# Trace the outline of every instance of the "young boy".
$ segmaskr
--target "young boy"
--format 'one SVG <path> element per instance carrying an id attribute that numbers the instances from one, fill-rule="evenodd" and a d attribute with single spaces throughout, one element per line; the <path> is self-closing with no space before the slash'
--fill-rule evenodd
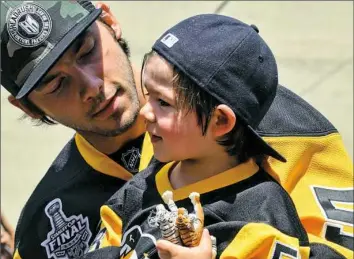
<path id="1" fill-rule="evenodd" d="M 190 212 L 194 209 L 188 197 L 191 192 L 199 192 L 204 211 L 204 225 L 217 240 L 217 258 L 343 258 L 347 257 L 322 244 L 310 245 L 307 235 L 301 224 L 292 201 L 284 189 L 262 168 L 256 162 L 269 155 L 285 163 L 285 158 L 267 144 L 254 130 L 267 112 L 274 98 L 278 84 L 277 66 L 272 52 L 259 35 L 256 27 L 247 25 L 233 18 L 217 15 L 200 15 L 184 20 L 166 32 L 153 46 L 153 51 L 145 56 L 142 72 L 142 80 L 150 98 L 140 112 L 146 120 L 156 159 L 163 163 L 154 163 L 130 181 L 101 208 L 102 228 L 84 258 L 157 258 L 156 241 L 162 237 L 159 229 L 148 224 L 149 216 L 156 208 L 156 204 L 164 204 L 161 194 L 171 190 L 177 206 L 186 208 Z"/>

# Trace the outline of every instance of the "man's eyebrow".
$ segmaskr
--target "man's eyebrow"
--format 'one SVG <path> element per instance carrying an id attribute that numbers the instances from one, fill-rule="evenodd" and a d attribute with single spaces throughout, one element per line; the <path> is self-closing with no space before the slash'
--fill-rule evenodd
<path id="1" fill-rule="evenodd" d="M 84 42 L 84 41 L 88 36 L 90 32 L 90 30 L 88 29 L 82 33 L 74 42 L 71 48 L 76 54 L 80 49 Z"/>
<path id="2" fill-rule="evenodd" d="M 45 86 L 56 78 L 60 73 L 55 73 L 57 74 L 48 75 L 43 78 L 39 83 L 37 87 L 34 89 L 38 90 L 42 90 Z"/>
<path id="3" fill-rule="evenodd" d="M 72 44 L 68 51 L 72 51 L 75 53 L 77 53 L 80 49 L 85 39 L 88 35 L 90 31 L 90 29 L 88 29 L 82 33 Z M 50 82 L 56 78 L 59 74 L 60 73 L 55 73 L 57 74 L 49 75 L 45 76 L 38 84 L 38 85 L 36 88 L 36 90 L 40 90 Z"/>

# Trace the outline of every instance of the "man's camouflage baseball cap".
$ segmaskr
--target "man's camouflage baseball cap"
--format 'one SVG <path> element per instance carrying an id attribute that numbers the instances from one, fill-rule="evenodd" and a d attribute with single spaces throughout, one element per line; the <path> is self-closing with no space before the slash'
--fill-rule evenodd
<path id="1" fill-rule="evenodd" d="M 102 9 L 96 9 L 90 1 L 1 1 L 1 84 L 13 95 L 18 99 L 23 97 L 30 93 L 37 85 L 42 78 L 68 48 L 72 42 L 98 18 Z"/>

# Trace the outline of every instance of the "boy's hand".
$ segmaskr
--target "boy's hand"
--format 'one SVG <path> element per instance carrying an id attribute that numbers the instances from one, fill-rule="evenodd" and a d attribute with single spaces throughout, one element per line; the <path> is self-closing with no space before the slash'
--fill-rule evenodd
<path id="1" fill-rule="evenodd" d="M 211 238 L 207 229 L 204 229 L 203 232 L 200 243 L 197 247 L 187 248 L 189 247 L 182 247 L 165 240 L 158 240 L 156 245 L 157 249 L 160 259 L 191 259 L 189 258 L 198 259 L 211 259 L 216 257 L 213 255 Z"/>
<path id="2" fill-rule="evenodd" d="M 122 34 L 122 33 L 119 22 L 118 21 L 113 13 L 111 12 L 110 7 L 107 3 L 99 1 L 99 2 L 96 3 L 96 8 L 101 8 L 102 10 L 100 17 L 104 22 L 105 23 L 112 28 L 115 34 L 116 39 L 120 39 Z"/>

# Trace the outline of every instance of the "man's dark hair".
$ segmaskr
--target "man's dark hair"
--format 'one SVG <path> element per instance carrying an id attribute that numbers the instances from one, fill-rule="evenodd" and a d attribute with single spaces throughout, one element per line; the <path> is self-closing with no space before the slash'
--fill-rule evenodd
<path id="1" fill-rule="evenodd" d="M 173 87 L 176 94 L 176 105 L 178 110 L 186 109 L 187 113 L 191 111 L 195 111 L 197 116 L 197 124 L 201 127 L 202 135 L 205 135 L 213 113 L 216 107 L 222 103 L 219 101 L 200 87 L 183 72 L 175 66 L 172 65 L 173 69 Z M 252 147 L 249 144 L 250 137 L 246 129 L 246 125 L 238 119 L 234 128 L 229 132 L 217 140 L 218 143 L 223 146 L 228 154 L 236 157 L 239 163 L 243 163 L 253 156 L 251 152 Z M 143 70 L 147 60 L 154 55 L 159 55 L 154 50 L 144 55 L 142 67 Z"/>
<path id="2" fill-rule="evenodd" d="M 25 96 L 25 97 L 19 100 L 22 105 L 23 105 L 32 112 L 39 115 L 41 117 L 37 119 L 32 119 L 36 126 L 42 125 L 44 124 L 49 125 L 53 125 L 57 124 L 56 122 L 49 117 L 38 107 Z M 129 60 L 130 57 L 130 49 L 128 44 L 126 40 L 122 38 L 118 39 L 116 39 L 115 35 L 115 33 L 111 27 L 105 23 L 103 19 L 102 20 L 100 16 L 97 21 L 101 22 L 108 30 L 112 36 L 113 37 L 117 40 L 118 43 L 121 48 L 126 55 Z M 29 117 L 25 114 L 23 118 Z"/>

